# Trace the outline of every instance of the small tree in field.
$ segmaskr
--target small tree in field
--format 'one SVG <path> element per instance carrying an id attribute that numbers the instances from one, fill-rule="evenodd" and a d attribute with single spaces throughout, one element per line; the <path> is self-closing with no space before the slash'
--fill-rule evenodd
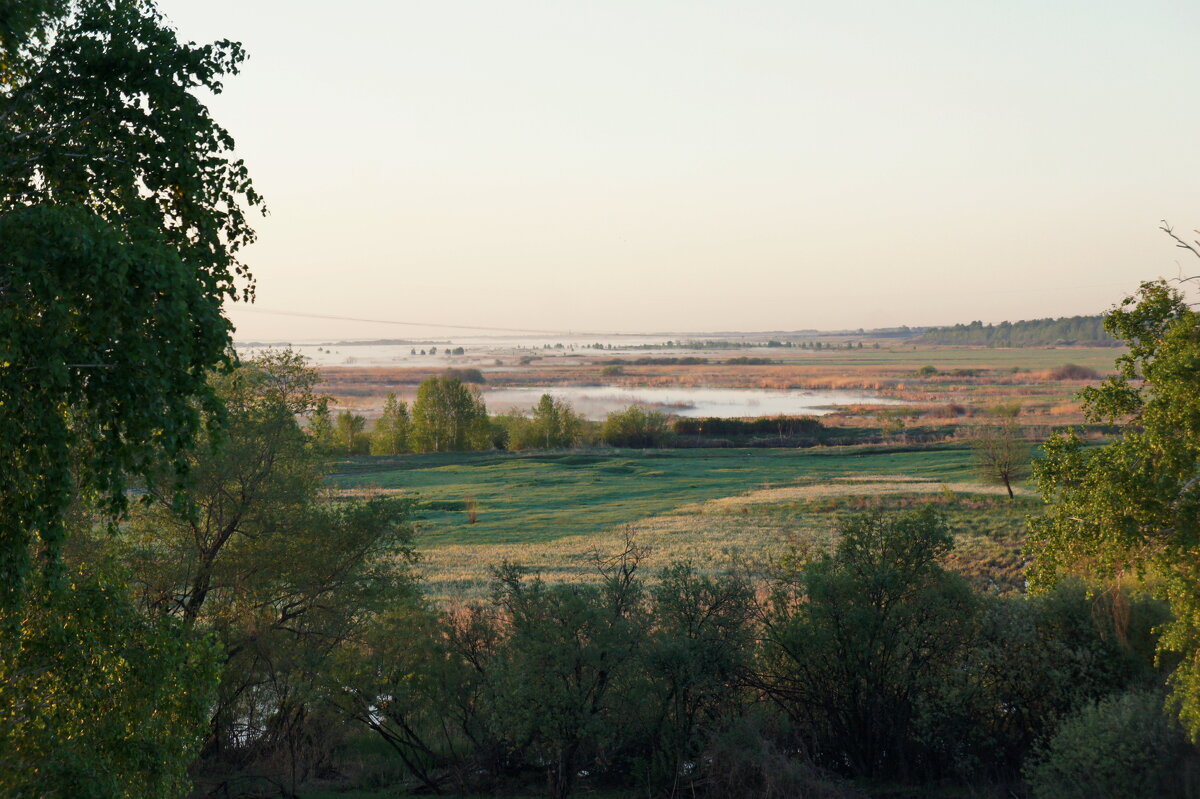
<path id="1" fill-rule="evenodd" d="M 406 403 L 398 401 L 394 393 L 389 393 L 381 416 L 375 424 L 370 445 L 371 455 L 398 455 L 408 450 L 408 440 L 410 421 Z"/>
<path id="2" fill-rule="evenodd" d="M 1006 418 L 1001 424 L 981 427 L 975 432 L 972 443 L 977 468 L 984 479 L 990 482 L 1004 485 L 1010 498 L 1014 497 L 1012 484 L 1026 478 L 1029 473 L 1032 454 L 1030 446 L 1024 437 L 1024 433 L 1013 418 Z"/>
<path id="3" fill-rule="evenodd" d="M 339 452 L 348 455 L 366 454 L 369 447 L 369 440 L 365 432 L 365 418 L 346 409 L 339 413 L 336 419 L 334 433 L 336 447 Z"/>

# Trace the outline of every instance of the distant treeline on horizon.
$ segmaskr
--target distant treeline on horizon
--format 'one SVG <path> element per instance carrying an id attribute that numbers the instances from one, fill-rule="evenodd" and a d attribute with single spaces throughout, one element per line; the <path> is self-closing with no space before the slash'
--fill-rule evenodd
<path id="1" fill-rule="evenodd" d="M 985 325 L 980 321 L 946 327 L 934 328 L 925 331 L 918 340 L 925 343 L 955 345 L 1011 346 L 1064 345 L 1117 346 L 1117 342 L 1104 329 L 1102 315 L 1027 320 Z"/>

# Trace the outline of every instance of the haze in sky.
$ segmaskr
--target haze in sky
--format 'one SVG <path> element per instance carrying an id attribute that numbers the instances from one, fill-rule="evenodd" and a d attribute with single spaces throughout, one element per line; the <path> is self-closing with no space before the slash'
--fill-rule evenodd
<path id="1" fill-rule="evenodd" d="M 1184 231 L 1200 226 L 1200 105 L 1194 101 L 1200 4 L 1192 2 L 847 2 L 531 2 L 240 0 L 159 0 L 185 40 L 240 39 L 251 59 L 210 104 L 215 117 L 230 130 L 272 212 L 257 224 L 261 240 L 244 254 L 258 281 L 257 305 L 229 308 L 239 339 L 394 337 L 437 331 L 278 315 L 273 312 L 564 331 L 659 331 L 828 329 L 989 321 L 1100 312 L 1147 279 L 1195 269 L 1156 227 L 1165 218 Z"/>

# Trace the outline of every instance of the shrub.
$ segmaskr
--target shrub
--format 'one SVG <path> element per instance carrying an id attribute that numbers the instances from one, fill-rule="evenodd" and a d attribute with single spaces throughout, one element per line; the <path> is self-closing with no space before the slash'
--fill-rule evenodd
<path id="1" fill-rule="evenodd" d="M 647 410 L 637 405 L 630 405 L 626 410 L 610 413 L 604 423 L 601 435 L 604 443 L 616 447 L 644 448 L 664 446 L 670 439 L 666 417 L 660 412 Z"/>
<path id="2" fill-rule="evenodd" d="M 610 364 L 602 367 L 600 371 L 600 375 L 605 377 L 623 375 L 623 370 L 620 365 Z"/>
<path id="3" fill-rule="evenodd" d="M 1069 363 L 1048 371 L 1047 375 L 1050 379 L 1057 380 L 1096 380 L 1100 379 L 1100 374 L 1094 369 L 1087 367 Z"/>
<path id="4" fill-rule="evenodd" d="M 482 384 L 486 382 L 486 379 L 478 368 L 449 368 L 443 374 L 443 378 L 448 380 L 453 379 L 457 379 L 463 383 L 474 384 Z"/>
<path id="5" fill-rule="evenodd" d="M 1136 691 L 1117 695 L 1086 706 L 1066 719 L 1047 745 L 1036 752 L 1024 771 L 1037 799 L 1089 799 L 1100 796 L 1116 799 L 1154 796 L 1159 798 L 1194 796 L 1200 787 L 1200 762 L 1180 729 L 1163 711 L 1163 696 L 1157 692 Z"/>

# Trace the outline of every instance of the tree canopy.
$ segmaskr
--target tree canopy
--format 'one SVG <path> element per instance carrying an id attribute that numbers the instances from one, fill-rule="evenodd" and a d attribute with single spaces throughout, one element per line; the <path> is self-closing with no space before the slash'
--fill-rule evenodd
<path id="1" fill-rule="evenodd" d="M 490 431 L 486 408 L 478 389 L 464 384 L 460 379 L 451 377 L 435 377 L 423 381 L 420 385 L 413 405 L 410 432 L 410 445 L 415 451 L 428 452 L 458 451 L 485 448 L 491 444 Z"/>
<path id="2" fill-rule="evenodd" d="M 184 452 L 198 431 L 201 406 L 220 418 L 206 383 L 208 369 L 229 362 L 229 323 L 222 314 L 222 303 L 253 291 L 236 253 L 255 238 L 246 213 L 261 203 L 242 162 L 231 155 L 233 140 L 194 94 L 197 89 L 220 92 L 222 76 L 235 73 L 244 56 L 240 46 L 227 40 L 208 45 L 181 43 L 150 1 L 141 0 L 78 0 L 6 4 L 0 19 L 0 285 L 0 448 L 9 460 L 0 474 L 0 605 L 19 599 L 34 543 L 52 564 L 63 536 L 62 514 L 78 490 L 95 490 L 111 514 L 124 508 L 126 476 L 146 472 L 164 452 L 182 470 Z"/>
<path id="3" fill-rule="evenodd" d="M 1054 435 L 1045 444 L 1046 459 L 1035 465 L 1035 475 L 1048 506 L 1045 516 L 1033 520 L 1029 548 L 1037 560 L 1032 575 L 1035 586 L 1052 584 L 1066 574 L 1083 573 L 1108 582 L 1150 575 L 1170 601 L 1175 619 L 1165 626 L 1159 647 L 1181 658 L 1171 678 L 1173 698 L 1193 736 L 1200 735 L 1200 370 L 1200 315 L 1191 309 L 1178 290 L 1161 281 L 1144 283 L 1137 294 L 1126 299 L 1106 317 L 1107 329 L 1130 347 L 1117 361 L 1118 372 L 1100 386 L 1083 390 L 1084 410 L 1091 421 L 1121 424 L 1120 433 L 1113 443 L 1091 449 L 1072 430 Z"/>

